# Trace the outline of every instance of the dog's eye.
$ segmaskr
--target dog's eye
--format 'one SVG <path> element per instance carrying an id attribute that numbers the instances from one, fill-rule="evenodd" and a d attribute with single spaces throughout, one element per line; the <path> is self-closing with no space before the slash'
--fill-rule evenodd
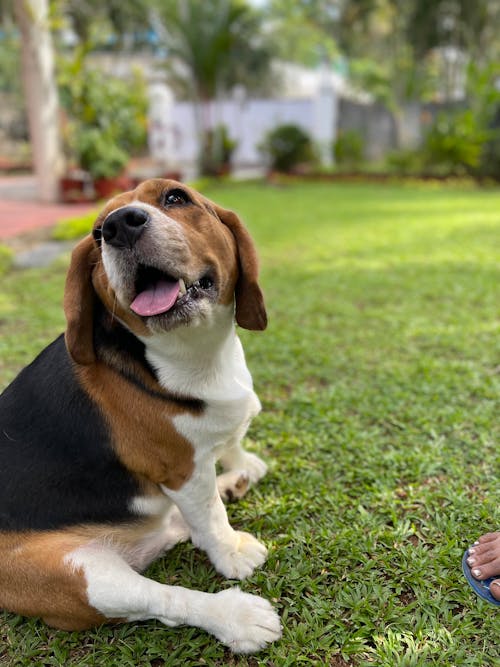
<path id="1" fill-rule="evenodd" d="M 191 202 L 189 197 L 185 191 L 180 189 L 169 190 L 165 195 L 164 200 L 164 206 L 180 206 Z"/>

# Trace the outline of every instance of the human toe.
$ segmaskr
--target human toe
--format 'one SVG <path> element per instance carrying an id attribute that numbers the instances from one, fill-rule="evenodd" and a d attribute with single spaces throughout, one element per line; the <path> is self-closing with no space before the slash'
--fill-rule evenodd
<path id="1" fill-rule="evenodd" d="M 496 531 L 498 532 L 491 532 L 480 536 L 477 541 L 476 545 L 482 544 L 481 545 L 489 542 L 493 542 L 498 540 L 500 544 L 500 532 Z"/>
<path id="2" fill-rule="evenodd" d="M 493 554 L 490 551 L 482 554 L 473 554 L 467 558 L 467 563 L 471 569 L 472 574 L 476 579 L 483 580 L 500 575 L 500 556 Z"/>
<path id="3" fill-rule="evenodd" d="M 496 600 L 500 601 L 500 579 L 495 579 L 497 580 L 492 581 L 489 588 L 491 594 Z"/>
<path id="4" fill-rule="evenodd" d="M 469 549 L 469 553 L 472 555 L 482 554 L 491 551 L 496 551 L 500 556 L 500 533 L 489 533 L 478 538 L 478 539 Z"/>

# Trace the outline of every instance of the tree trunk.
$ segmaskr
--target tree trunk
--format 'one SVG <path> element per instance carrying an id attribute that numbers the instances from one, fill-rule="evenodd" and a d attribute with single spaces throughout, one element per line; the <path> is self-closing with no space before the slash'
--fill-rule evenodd
<path id="1" fill-rule="evenodd" d="M 22 55 L 23 81 L 35 172 L 37 177 L 39 199 L 44 202 L 52 202 L 57 200 L 59 192 L 59 179 L 62 173 L 63 161 L 59 128 L 59 111 L 57 87 L 55 77 L 53 45 L 48 20 L 48 0 L 17 0 L 13 3 L 16 19 L 22 36 Z"/>

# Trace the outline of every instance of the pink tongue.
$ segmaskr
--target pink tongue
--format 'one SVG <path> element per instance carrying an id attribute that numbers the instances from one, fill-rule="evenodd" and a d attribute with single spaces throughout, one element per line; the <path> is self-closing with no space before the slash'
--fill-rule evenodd
<path id="1" fill-rule="evenodd" d="M 179 291 L 179 281 L 170 281 L 160 280 L 159 282 L 149 287 L 137 295 L 130 307 L 135 313 L 141 316 L 150 316 L 160 314 L 170 310 L 176 301 Z"/>

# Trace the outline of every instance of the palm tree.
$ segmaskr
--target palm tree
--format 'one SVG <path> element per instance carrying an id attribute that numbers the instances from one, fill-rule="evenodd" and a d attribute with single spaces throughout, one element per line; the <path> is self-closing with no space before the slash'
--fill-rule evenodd
<path id="1" fill-rule="evenodd" d="M 155 12 L 155 27 L 167 51 L 168 59 L 166 66 L 169 81 L 178 96 L 191 100 L 195 106 L 195 114 L 200 146 L 200 161 L 209 137 L 216 127 L 216 119 L 212 117 L 210 102 L 217 103 L 236 86 L 243 86 L 247 91 L 264 90 L 270 79 L 270 63 L 273 53 L 271 45 L 264 37 L 261 15 L 242 0 L 173 0 L 159 3 Z M 210 147 L 215 154 L 219 150 L 216 133 Z"/>

